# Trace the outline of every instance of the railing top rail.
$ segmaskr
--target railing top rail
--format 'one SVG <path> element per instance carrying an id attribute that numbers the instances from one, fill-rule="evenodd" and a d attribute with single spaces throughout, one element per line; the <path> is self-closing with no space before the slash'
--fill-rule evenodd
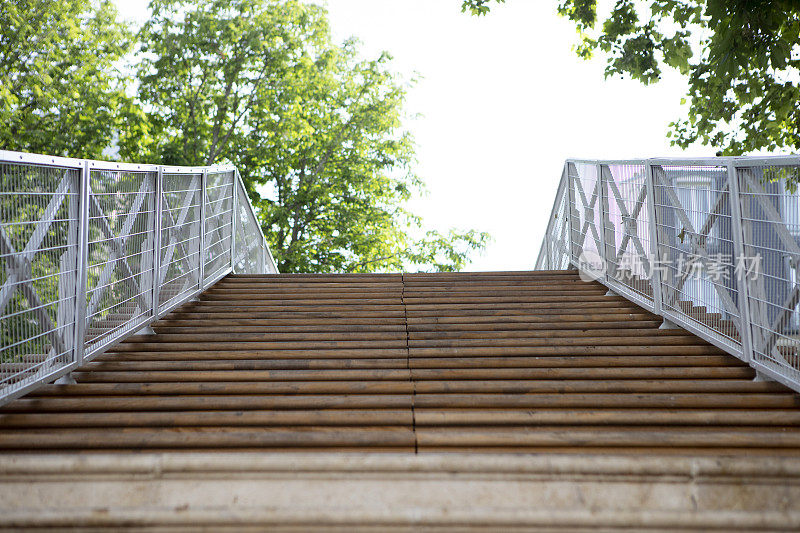
<path id="1" fill-rule="evenodd" d="M 0 161 L 4 162 L 26 164 L 31 164 L 47 166 L 77 168 L 75 169 L 83 168 L 85 160 L 81 159 L 63 157 L 29 153 L 3 150 L 0 150 Z"/>
<path id="2" fill-rule="evenodd" d="M 97 160 L 87 160 L 90 170 L 113 171 L 145 172 L 156 172 L 159 167 L 158 165 L 117 162 L 113 162 Z"/>
<path id="3" fill-rule="evenodd" d="M 679 166 L 725 166 L 732 164 L 737 167 L 752 166 L 768 166 L 797 165 L 800 160 L 800 155 L 777 155 L 775 156 L 739 156 L 683 158 L 679 157 L 662 157 L 634 159 L 601 159 L 567 158 L 566 163 L 598 165 L 628 165 L 645 164 Z"/>
<path id="4" fill-rule="evenodd" d="M 91 170 L 103 170 L 116 171 L 149 172 L 156 171 L 161 167 L 164 173 L 175 174 L 199 174 L 205 171 L 210 173 L 235 171 L 236 167 L 231 164 L 221 164 L 205 166 L 185 166 L 132 163 L 100 160 L 72 158 L 6 150 L 0 150 L 0 161 L 10 163 L 28 164 L 81 169 L 87 162 Z"/>
<path id="5" fill-rule="evenodd" d="M 221 172 L 227 172 L 235 170 L 234 165 L 224 165 L 202 166 L 197 167 L 183 166 L 174 166 L 166 165 L 162 167 L 164 174 L 200 174 L 204 172 L 212 173 Z"/>
<path id="6" fill-rule="evenodd" d="M 641 164 L 646 164 L 648 160 L 646 159 L 636 159 L 614 160 L 585 159 L 580 158 L 569 158 L 565 161 L 568 163 L 581 164 L 595 165 L 600 164 L 609 165 L 607 164 L 616 165 L 628 164 L 632 165 Z"/>

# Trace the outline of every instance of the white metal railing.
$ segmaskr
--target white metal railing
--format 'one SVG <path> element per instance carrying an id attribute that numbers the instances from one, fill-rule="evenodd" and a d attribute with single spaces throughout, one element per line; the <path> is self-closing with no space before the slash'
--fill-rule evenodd
<path id="1" fill-rule="evenodd" d="M 536 265 L 536 270 L 577 268 L 582 276 L 597 280 L 619 294 L 742 359 L 762 374 L 800 391 L 800 194 L 800 156 L 610 161 L 568 160 L 564 165 L 559 188 Z"/>
<path id="2" fill-rule="evenodd" d="M 0 405 L 63 375 L 192 298 L 228 273 L 277 273 L 277 269 L 237 170 L 232 167 L 179 167 L 115 163 L 0 151 L 0 316 L 2 349 L 0 353 Z"/>

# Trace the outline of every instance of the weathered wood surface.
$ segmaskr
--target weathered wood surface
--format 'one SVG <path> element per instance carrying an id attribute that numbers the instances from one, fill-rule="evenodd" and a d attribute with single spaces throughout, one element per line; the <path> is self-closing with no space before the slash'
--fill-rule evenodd
<path id="1" fill-rule="evenodd" d="M 0 450 L 7 452 L 155 451 L 316 450 L 570 452 L 800 455 L 800 397 L 779 384 L 753 381 L 754 372 L 744 364 L 684 330 L 660 330 L 658 318 L 618 296 L 607 296 L 602 285 L 581 282 L 573 271 L 452 274 L 227 276 L 203 295 L 154 324 L 155 335 L 132 337 L 75 372 L 76 385 L 49 385 L 0 409 Z"/>

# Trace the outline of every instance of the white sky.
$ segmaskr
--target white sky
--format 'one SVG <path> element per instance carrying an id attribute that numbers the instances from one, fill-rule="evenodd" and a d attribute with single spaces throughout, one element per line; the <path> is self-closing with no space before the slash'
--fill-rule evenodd
<path id="1" fill-rule="evenodd" d="M 564 160 L 569 157 L 614 159 L 681 155 L 681 150 L 670 147 L 665 135 L 668 123 L 681 115 L 680 99 L 686 92 L 685 80 L 669 72 L 659 84 L 647 87 L 630 80 L 603 80 L 604 62 L 600 57 L 589 62 L 578 59 L 571 49 L 577 37 L 572 24 L 556 15 L 556 1 L 514 0 L 493 7 L 491 14 L 478 18 L 460 12 L 461 0 L 327 0 L 334 40 L 355 36 L 361 40 L 364 56 L 371 57 L 386 49 L 394 56 L 394 70 L 410 77 L 415 71 L 421 78 L 409 94 L 407 112 L 422 115 L 407 124 L 417 140 L 418 174 L 425 180 L 429 194 L 412 202 L 412 210 L 423 216 L 427 226 L 442 230 L 452 227 L 489 231 L 494 239 L 483 255 L 476 257 L 467 270 L 516 270 L 533 268 L 548 219 Z M 140 21 L 147 17 L 147 0 L 115 0 L 123 17 Z M 698 148 L 684 155 L 715 155 L 711 148 Z"/>

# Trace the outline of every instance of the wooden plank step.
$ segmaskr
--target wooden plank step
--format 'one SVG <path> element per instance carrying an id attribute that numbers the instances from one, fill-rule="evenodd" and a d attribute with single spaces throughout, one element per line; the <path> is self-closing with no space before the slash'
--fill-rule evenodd
<path id="1" fill-rule="evenodd" d="M 721 354 L 725 353 L 717 347 L 705 344 L 679 346 L 667 345 L 638 345 L 634 344 L 622 345 L 609 343 L 604 345 L 595 340 L 595 343 L 560 345 L 526 346 L 520 347 L 510 346 L 486 348 L 487 347 L 466 347 L 450 348 L 446 347 L 426 348 L 413 347 L 408 349 L 411 357 L 444 357 L 487 356 L 502 355 L 507 356 L 552 355 L 692 355 Z"/>
<path id="2" fill-rule="evenodd" d="M 314 410 L 277 411 L 273 410 L 225 411 L 177 411 L 143 412 L 61 413 L 57 416 L 48 413 L 0 414 L 0 423 L 6 428 L 64 428 L 75 427 L 88 428 L 92 427 L 107 428 L 141 427 L 246 426 L 264 427 L 299 426 L 413 426 L 413 417 L 410 409 L 324 409 Z"/>
<path id="3" fill-rule="evenodd" d="M 718 393 L 714 394 L 692 393 L 664 393 L 606 394 L 602 393 L 588 394 L 577 393 L 573 394 L 498 394 L 476 393 L 467 394 L 449 393 L 445 394 L 429 393 L 415 393 L 414 400 L 414 408 L 506 408 L 510 407 L 525 408 L 621 408 L 636 405 L 636 409 L 655 408 L 715 408 L 738 409 L 790 409 L 800 407 L 800 399 L 790 391 L 783 393 L 758 394 Z"/>
<path id="4" fill-rule="evenodd" d="M 229 317 L 221 318 L 200 318 L 188 319 L 170 318 L 159 320 L 153 324 L 154 329 L 162 326 L 189 327 L 193 326 L 200 327 L 227 324 L 231 326 L 242 325 L 248 326 L 255 325 L 264 327 L 264 331 L 268 331 L 273 328 L 278 331 L 295 331 L 301 328 L 312 331 L 325 330 L 329 328 L 344 328 L 351 327 L 368 329 L 372 327 L 383 327 L 404 329 L 406 320 L 402 317 L 392 318 L 366 317 L 361 318 L 345 317 L 332 317 L 322 318 L 310 317 L 304 313 L 302 317 L 288 318 L 284 314 L 282 318 L 233 318 Z"/>
<path id="5" fill-rule="evenodd" d="M 265 410 L 336 409 L 343 408 L 354 409 L 411 408 L 413 398 L 411 394 L 335 394 L 239 395 L 196 395 L 100 396 L 55 398 L 49 397 L 20 399 L 0 408 L 1 413 L 38 412 L 60 413 L 73 412 L 173 411 L 178 410 L 190 411 L 203 410 L 243 410 L 258 409 Z"/>
<path id="6" fill-rule="evenodd" d="M 598 409 L 522 409 L 441 409 L 425 408 L 417 406 L 414 413 L 416 427 L 482 426 L 605 426 L 610 425 L 623 426 L 627 425 L 650 426 L 699 426 L 703 427 L 724 425 L 733 426 L 762 426 L 795 427 L 800 426 L 800 411 L 789 409 Z"/>
<path id="7" fill-rule="evenodd" d="M 394 381 L 423 380 L 490 380 L 565 379 L 603 379 L 657 379 L 705 378 L 728 379 L 745 379 L 752 376 L 754 372 L 742 367 L 669 367 L 665 368 L 637 367 L 608 368 L 585 366 L 567 366 L 560 368 L 543 367 L 521 368 L 412 368 L 410 372 L 406 369 L 356 369 L 334 370 L 245 370 L 136 371 L 128 372 L 123 371 L 109 372 L 105 371 L 75 372 L 73 376 L 79 383 L 191 382 L 252 381 L 273 381 L 390 380 Z"/>
<path id="8" fill-rule="evenodd" d="M 293 359 L 380 358 L 386 357 L 391 358 L 411 357 L 411 362 L 426 359 L 452 359 L 482 357 L 490 359 L 508 357 L 537 357 L 586 358 L 593 361 L 602 361 L 598 357 L 607 356 L 619 358 L 606 360 L 620 363 L 626 361 L 647 363 L 649 357 L 654 365 L 659 357 L 680 357 L 688 361 L 693 356 L 713 355 L 721 357 L 730 364 L 742 365 L 738 361 L 715 347 L 706 345 L 692 346 L 664 346 L 656 347 L 626 346 L 590 346 L 549 346 L 516 348 L 512 347 L 499 348 L 491 350 L 464 348 L 458 350 L 442 348 L 433 349 L 379 348 L 355 349 L 273 350 L 246 350 L 242 349 L 222 350 L 149 350 L 117 352 L 107 352 L 98 356 L 94 361 L 100 361 L 116 359 L 121 356 L 126 360 L 237 360 L 261 358 Z"/>
<path id="9" fill-rule="evenodd" d="M 328 380 L 389 380 L 408 381 L 410 377 L 409 369 L 355 369 L 263 370 L 182 370 L 148 371 L 93 371 L 89 372 L 75 371 L 73 375 L 74 379 L 80 383 L 93 382 L 127 382 L 200 381 L 266 381 L 271 380 L 282 381 L 295 380 L 299 381 Z"/>
<path id="10" fill-rule="evenodd" d="M 231 330 L 223 334 L 217 333 L 207 333 L 204 327 L 203 332 L 159 333 L 155 335 L 137 335 L 127 338 L 124 343 L 129 344 L 160 342 L 214 342 L 227 340 L 232 342 L 251 341 L 336 341 L 367 340 L 390 341 L 406 340 L 405 330 L 396 329 L 392 331 L 380 331 L 376 332 L 362 331 L 334 332 L 318 331 L 299 333 L 290 333 L 282 332 L 264 333 L 242 332 Z"/>
<path id="11" fill-rule="evenodd" d="M 726 355 L 694 356 L 670 356 L 634 355 L 624 356 L 612 355 L 568 356 L 550 355 L 541 356 L 449 357 L 411 357 L 408 362 L 410 368 L 552 368 L 591 368 L 606 367 L 610 370 L 631 367 L 648 367 L 655 368 L 705 366 L 717 366 L 734 367 L 750 371 L 747 365 L 725 354 Z M 756 375 L 752 372 L 746 375 Z"/>
<path id="12" fill-rule="evenodd" d="M 637 366 L 612 368 L 587 366 L 547 367 L 515 368 L 416 368 L 412 366 L 411 375 L 414 381 L 433 380 L 518 380 L 541 379 L 711 379 L 743 379 L 752 378 L 754 373 L 751 369 L 742 367 L 659 367 Z"/>
<path id="13" fill-rule="evenodd" d="M 522 379 L 508 380 L 461 380 L 421 381 L 414 383 L 414 391 L 421 393 L 463 393 L 476 392 L 509 394 L 514 393 L 610 393 L 623 394 L 653 392 L 713 393 L 722 392 L 747 394 L 752 393 L 785 392 L 784 388 L 777 383 L 757 382 L 742 378 L 738 379 L 664 379 L 660 380 L 636 379 L 588 379 L 526 380 Z"/>
<path id="14" fill-rule="evenodd" d="M 232 427 L 194 428 L 126 428 L 114 431 L 97 428 L 30 430 L 8 430 L 0 433 L 0 449 L 34 450 L 55 449 L 139 449 L 164 447 L 175 448 L 213 448 L 330 447 L 369 447 L 376 446 L 405 447 L 413 451 L 416 437 L 410 428 L 380 426 L 367 428 L 363 427 L 261 428 L 256 429 Z"/>
<path id="15" fill-rule="evenodd" d="M 81 372 L 148 371 L 179 370 L 183 371 L 230 370 L 279 370 L 302 369 L 308 370 L 367 369 L 408 369 L 408 362 L 407 358 L 349 359 L 262 359 L 240 360 L 170 361 L 127 361 L 114 358 L 104 361 L 92 362 L 80 368 Z"/>
<path id="16" fill-rule="evenodd" d="M 372 324 L 368 323 L 342 324 L 333 320 L 329 323 L 298 325 L 276 325 L 269 321 L 256 319 L 250 320 L 244 319 L 228 321 L 222 320 L 162 321 L 153 324 L 153 329 L 158 333 L 179 333 L 190 332 L 200 327 L 205 332 L 257 332 L 269 334 L 314 333 L 359 332 L 405 332 L 406 328 L 403 320 L 398 320 L 396 324 Z"/>
<path id="17" fill-rule="evenodd" d="M 619 327 L 613 327 L 607 322 L 562 323 L 528 324 L 505 328 L 485 329 L 474 326 L 469 329 L 465 328 L 448 328 L 440 326 L 439 328 L 419 331 L 420 328 L 409 329 L 408 336 L 410 340 L 476 339 L 530 338 L 577 337 L 595 336 L 599 337 L 612 336 L 646 336 L 650 337 L 659 336 L 693 336 L 686 331 L 677 329 L 655 329 L 651 327 L 644 327 L 640 324 L 628 322 L 619 322 Z"/>
<path id="18" fill-rule="evenodd" d="M 797 449 L 800 445 L 800 431 L 781 428 L 720 428 L 714 427 L 690 429 L 682 427 L 674 428 L 650 428 L 645 426 L 638 430 L 605 428 L 601 431 L 591 428 L 566 428 L 558 426 L 544 427 L 511 429 L 499 428 L 476 429 L 468 428 L 434 428 L 420 427 L 416 429 L 417 441 L 420 449 L 427 447 L 472 447 L 523 446 L 527 448 L 546 447 L 616 446 L 623 447 L 647 447 L 664 446 L 694 448 L 707 448 L 711 447 L 723 449 L 738 448 L 782 448 Z"/>
<path id="19" fill-rule="evenodd" d="M 312 393 L 317 394 L 390 394 L 419 392 L 462 393 L 475 391 L 501 393 L 581 392 L 587 393 L 692 392 L 764 393 L 769 392 L 785 392 L 785 387 L 775 382 L 757 382 L 744 378 L 732 379 L 536 379 L 494 380 L 432 380 L 416 382 L 360 381 L 220 382 L 193 383 L 189 382 L 143 383 L 87 383 L 64 385 L 49 385 L 31 393 L 26 397 L 59 396 L 167 395 L 282 394 Z"/>
<path id="20" fill-rule="evenodd" d="M 706 345 L 703 341 L 691 335 L 618 336 L 619 332 L 610 332 L 606 335 L 597 335 L 593 332 L 587 335 L 568 336 L 564 335 L 546 337 L 542 336 L 514 337 L 447 338 L 443 339 L 409 339 L 408 346 L 412 349 L 436 348 L 485 347 L 495 348 L 506 347 L 565 346 L 638 346 L 642 345 L 651 346 L 663 346 Z"/>
<path id="21" fill-rule="evenodd" d="M 266 395 L 313 394 L 413 394 L 414 384 L 409 381 L 376 381 L 364 380 L 352 381 L 340 380 L 338 381 L 249 381 L 233 382 L 229 381 L 207 382 L 173 382 L 101 383 L 83 383 L 46 386 L 31 393 L 26 398 L 44 397 L 111 396 L 165 395 L 244 395 L 249 394 Z"/>
<path id="22" fill-rule="evenodd" d="M 623 321 L 629 322 L 642 321 L 656 322 L 660 325 L 662 321 L 654 318 L 652 314 L 644 312 L 634 313 L 623 310 L 618 312 L 594 313 L 583 314 L 558 312 L 538 315 L 522 313 L 516 314 L 483 313 L 479 315 L 444 316 L 433 314 L 426 316 L 408 316 L 407 320 L 410 332 L 417 328 L 423 328 L 442 325 L 455 325 L 459 324 L 474 325 L 513 324 L 557 323 L 592 322 Z"/>
<path id="23" fill-rule="evenodd" d="M 114 348 L 114 352 L 144 351 L 160 350 L 164 351 L 205 350 L 289 350 L 337 349 L 401 348 L 406 345 L 406 341 L 399 339 L 380 341 L 375 340 L 369 341 L 327 341 L 267 342 L 231 341 L 225 342 L 221 341 L 213 342 L 206 341 L 162 342 L 155 340 L 150 341 L 121 343 Z"/>
<path id="24" fill-rule="evenodd" d="M 264 350 L 190 350 L 168 351 L 147 351 L 107 352 L 96 357 L 93 361 L 100 361 L 115 360 L 121 357 L 125 360 L 242 360 L 260 358 L 299 359 L 326 359 L 335 358 L 339 359 L 382 358 L 401 358 L 409 356 L 406 348 L 371 348 L 369 349 L 326 349 L 304 350 L 272 350 L 268 352 Z"/>

